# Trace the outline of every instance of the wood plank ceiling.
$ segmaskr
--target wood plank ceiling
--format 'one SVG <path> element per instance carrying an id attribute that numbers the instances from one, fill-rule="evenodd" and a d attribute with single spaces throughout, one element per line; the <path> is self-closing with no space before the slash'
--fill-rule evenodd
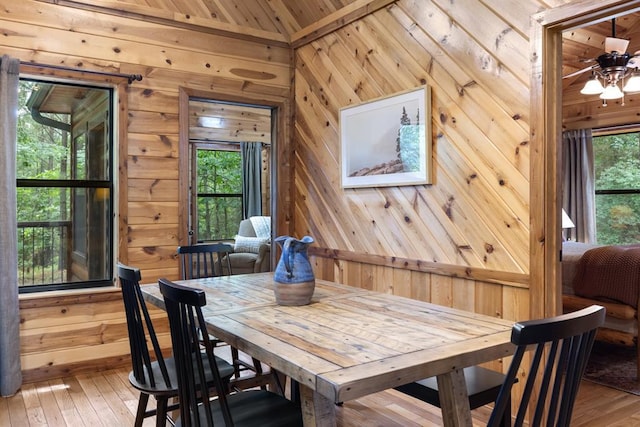
<path id="1" fill-rule="evenodd" d="M 108 2 L 101 0 L 82 0 L 80 7 L 138 16 L 144 19 L 185 26 L 196 27 L 205 32 L 231 33 L 237 37 L 264 40 L 274 43 L 298 47 L 374 10 L 393 2 L 392 0 L 322 0 L 293 2 L 284 0 L 244 0 L 240 2 L 233 0 L 115 0 Z M 630 94 L 625 97 L 626 109 L 621 100 L 610 102 L 606 109 L 597 96 L 586 97 L 578 93 L 591 73 L 585 72 L 563 80 L 563 112 L 565 128 L 596 127 L 626 124 L 636 119 L 628 105 L 640 105 L 640 94 Z M 604 39 L 612 34 L 612 21 L 607 20 L 563 33 L 563 76 L 588 67 L 596 62 L 592 60 L 604 52 Z M 632 13 L 616 18 L 616 37 L 630 40 L 628 52 L 633 53 L 640 50 L 640 13 Z M 79 8 L 78 2 L 71 0 L 39 0 L 59 4 L 72 3 Z"/>
<path id="2" fill-rule="evenodd" d="M 307 27 L 310 31 L 318 24 L 326 20 L 340 21 L 345 15 L 373 10 L 391 2 L 383 0 L 324 0 L 295 2 L 282 0 L 115 0 L 108 2 L 101 0 L 38 0 L 40 1 L 106 12 L 140 17 L 144 19 L 178 25 L 199 27 L 204 31 L 228 32 L 244 38 L 255 38 L 291 44 L 298 38 L 303 38 L 305 33 L 299 33 Z"/>
<path id="3" fill-rule="evenodd" d="M 563 34 L 563 75 L 567 75 L 576 71 L 587 68 L 596 62 L 592 60 L 603 53 L 605 48 L 605 38 L 612 36 L 612 21 L 608 20 L 572 31 L 568 31 Z M 615 29 L 616 37 L 630 40 L 628 52 L 633 54 L 640 49 L 640 13 L 633 13 L 615 19 Z M 580 75 L 565 79 L 563 83 L 563 88 L 577 85 L 581 87 L 591 74 L 587 72 Z"/>
<path id="4" fill-rule="evenodd" d="M 579 92 L 592 74 L 588 71 L 563 79 L 563 114 L 565 128 L 601 127 L 630 124 L 638 121 L 636 108 L 640 103 L 640 93 L 625 94 L 624 105 L 622 100 L 609 101 L 606 108 L 597 95 L 583 95 Z M 605 38 L 613 35 L 613 28 L 611 19 L 594 24 L 575 30 L 563 33 L 563 64 L 562 75 L 566 76 L 579 70 L 587 69 L 596 63 L 594 59 L 605 52 Z M 626 39 L 630 41 L 627 51 L 631 54 L 640 51 L 640 13 L 636 12 L 615 18 L 615 34 L 617 38 Z"/>
<path id="5" fill-rule="evenodd" d="M 241 32 L 248 27 L 255 34 L 278 34 L 283 37 L 273 35 L 274 39 L 294 40 L 295 34 L 306 28 L 314 27 L 334 15 L 345 15 L 351 10 L 359 9 L 372 10 L 386 3 L 379 0 L 322 0 L 295 2 L 283 0 L 244 0 L 240 2 L 233 0 L 113 0 L 110 5 L 114 10 L 180 22 L 190 22 L 213 28 L 222 28 L 226 23 Z M 608 20 L 564 33 L 563 39 L 563 76 L 584 68 L 594 63 L 589 61 L 596 57 L 604 51 L 604 39 L 612 34 L 612 22 Z M 636 12 L 616 18 L 616 37 L 630 39 L 629 52 L 634 53 L 640 49 L 640 12 Z M 564 80 L 563 87 L 582 86 L 590 73 L 580 75 Z M 97 7 L 106 5 L 103 0 L 82 0 L 85 5 Z M 67 2 L 69 0 L 55 0 L 55 4 Z"/>

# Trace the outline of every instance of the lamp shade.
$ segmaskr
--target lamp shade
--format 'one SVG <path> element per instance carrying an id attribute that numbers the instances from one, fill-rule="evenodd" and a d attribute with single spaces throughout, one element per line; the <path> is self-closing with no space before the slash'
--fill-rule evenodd
<path id="1" fill-rule="evenodd" d="M 563 229 L 568 228 L 573 228 L 576 226 L 575 225 L 564 209 L 562 209 L 562 222 L 561 226 Z"/>
<path id="2" fill-rule="evenodd" d="M 603 92 L 600 94 L 600 98 L 606 100 L 618 99 L 623 98 L 624 94 L 617 85 L 612 83 L 612 84 L 607 85 Z"/>
<path id="3" fill-rule="evenodd" d="M 599 80 L 594 76 L 588 80 L 585 84 L 580 93 L 584 95 L 597 95 L 601 94 L 604 90 L 604 88 Z"/>
<path id="4" fill-rule="evenodd" d="M 628 80 L 623 89 L 624 92 L 639 92 L 640 90 L 640 75 L 636 74 L 633 74 Z"/>

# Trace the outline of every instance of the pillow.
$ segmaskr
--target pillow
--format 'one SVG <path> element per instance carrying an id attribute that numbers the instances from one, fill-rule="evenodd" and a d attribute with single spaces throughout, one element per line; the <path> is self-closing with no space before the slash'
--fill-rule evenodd
<path id="1" fill-rule="evenodd" d="M 249 218 L 252 224 L 256 236 L 262 238 L 271 238 L 271 218 L 268 216 L 254 216 Z"/>
<path id="2" fill-rule="evenodd" d="M 234 252 L 240 252 L 259 253 L 260 246 L 268 242 L 270 240 L 267 238 L 253 237 L 248 237 L 236 235 L 235 240 Z"/>

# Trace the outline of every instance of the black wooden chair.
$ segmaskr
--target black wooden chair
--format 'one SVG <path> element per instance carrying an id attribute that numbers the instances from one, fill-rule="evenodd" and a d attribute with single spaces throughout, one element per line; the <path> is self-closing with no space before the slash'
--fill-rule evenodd
<path id="1" fill-rule="evenodd" d="M 526 371 L 528 375 L 516 416 L 515 425 L 519 426 L 523 425 L 530 401 L 534 400 L 530 409 L 532 416 L 531 426 L 549 425 L 562 427 L 569 426 L 577 393 L 593 344 L 598 327 L 603 325 L 605 317 L 605 308 L 594 305 L 578 311 L 545 319 L 520 322 L 513 326 L 511 340 L 517 347 L 488 424 L 489 427 L 499 426 L 511 396 L 511 390 L 521 366 L 523 357 L 528 350 L 532 350 L 531 363 Z"/>
<path id="2" fill-rule="evenodd" d="M 223 243 L 210 243 L 206 244 L 198 244 L 178 247 L 177 252 L 180 256 L 181 262 L 182 280 L 212 277 L 219 277 L 224 275 L 228 276 L 232 275 L 232 269 L 229 254 L 233 253 L 234 249 L 231 245 Z M 254 358 L 251 365 L 240 359 L 238 350 L 231 345 L 231 355 L 234 372 L 236 379 L 239 379 L 242 371 L 250 371 L 257 375 L 263 374 L 261 362 Z M 210 337 L 215 346 L 227 344 L 220 340 L 214 337 Z M 225 268 L 222 267 L 224 262 Z"/>
<path id="3" fill-rule="evenodd" d="M 203 384 L 204 366 L 214 360 L 213 346 L 207 334 L 200 338 L 199 331 L 207 327 L 201 309 L 206 303 L 205 293 L 201 290 L 178 285 L 166 279 L 159 279 L 159 287 L 165 301 L 171 332 L 174 356 L 178 367 L 178 380 L 180 407 L 180 417 L 177 421 L 176 426 L 221 426 L 225 425 L 267 427 L 274 426 L 285 427 L 302 425 L 302 414 L 300 408 L 283 396 L 264 390 L 251 390 L 229 393 L 224 386 L 222 377 L 214 367 L 214 377 L 218 386 L 218 399 L 210 399 L 209 389 L 198 385 Z M 191 349 L 200 345 L 204 347 L 202 358 L 194 365 L 184 361 L 190 359 Z M 195 396 L 202 396 L 201 402 Z"/>
<path id="4" fill-rule="evenodd" d="M 147 308 L 140 289 L 141 274 L 139 269 L 119 264 L 118 269 L 126 315 L 132 363 L 132 370 L 129 375 L 129 380 L 133 387 L 140 391 L 140 395 L 135 422 L 136 427 L 141 426 L 144 418 L 156 415 L 156 425 L 165 427 L 168 411 L 177 409 L 177 405 L 168 406 L 169 399 L 178 396 L 178 381 L 174 358 L 164 358 Z M 233 368 L 228 362 L 216 357 L 216 367 L 221 376 L 223 383 L 228 385 L 229 380 L 233 374 Z M 154 396 L 157 402 L 156 409 L 147 410 L 148 401 L 150 396 Z M 209 373 L 207 379 L 210 385 L 213 380 L 213 374 Z M 151 356 L 148 343 L 150 341 L 155 361 Z"/>
<path id="5" fill-rule="evenodd" d="M 470 409 L 475 409 L 485 405 L 494 403 L 505 380 L 505 375 L 495 371 L 478 366 L 464 368 L 464 373 L 469 399 Z M 438 386 L 436 377 L 431 377 L 422 380 L 396 387 L 395 389 L 406 394 L 440 408 L 441 405 Z M 503 419 L 502 426 L 511 426 L 511 420 L 510 403 L 506 405 L 503 415 Z"/>
<path id="6" fill-rule="evenodd" d="M 231 266 L 228 255 L 234 251 L 232 245 L 221 243 L 210 243 L 208 244 L 201 244 L 182 246 L 177 247 L 177 252 L 180 256 L 182 273 L 182 279 L 196 279 L 210 277 L 215 277 L 224 275 L 223 270 L 223 261 L 224 259 L 227 275 L 231 275 Z"/>

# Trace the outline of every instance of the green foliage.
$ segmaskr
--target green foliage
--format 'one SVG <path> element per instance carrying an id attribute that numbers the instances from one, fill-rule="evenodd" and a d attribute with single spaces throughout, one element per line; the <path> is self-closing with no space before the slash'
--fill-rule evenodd
<path id="1" fill-rule="evenodd" d="M 240 173 L 241 167 L 241 156 L 239 152 L 232 151 L 197 150 L 197 166 L 198 174 L 197 184 L 199 193 L 242 193 L 242 178 Z"/>
<path id="2" fill-rule="evenodd" d="M 596 185 L 596 190 L 640 190 L 640 133 L 627 133 L 593 138 Z M 640 241 L 640 194 L 598 194 L 596 198 L 596 208 L 597 242 L 603 244 L 623 244 L 636 243 Z"/>
<path id="3" fill-rule="evenodd" d="M 69 179 L 67 167 L 69 163 L 70 154 L 68 144 L 69 135 L 61 130 L 42 125 L 34 121 L 26 104 L 37 82 L 29 81 L 21 81 L 19 91 L 19 106 L 17 124 L 18 139 L 16 171 L 18 179 Z M 55 188 L 19 188 L 17 193 L 18 211 L 18 221 L 38 221 L 67 219 L 69 202 L 63 203 L 69 196 L 68 191 Z M 60 121 L 69 121 L 68 115 L 50 115 L 54 119 Z"/>
<path id="4" fill-rule="evenodd" d="M 242 218 L 242 193 L 241 156 L 239 151 L 197 150 L 197 168 L 198 216 L 197 232 L 198 240 L 211 240 L 234 239 L 239 223 Z"/>
<path id="5" fill-rule="evenodd" d="M 421 137 L 424 132 L 423 127 L 419 122 L 419 113 L 416 114 L 416 124 L 412 125 L 404 107 L 402 113 L 400 120 L 401 125 L 398 131 L 397 146 L 398 155 L 402 162 L 403 172 L 415 172 L 419 171 L 421 167 L 420 162 L 420 144 L 424 143 L 424 138 Z"/>
<path id="6" fill-rule="evenodd" d="M 86 192 L 85 187 L 74 191 L 65 181 L 75 179 L 88 179 L 85 172 L 88 153 L 86 143 L 80 143 L 75 157 L 76 165 L 75 177 L 71 162 L 73 145 L 70 132 L 39 122 L 33 117 L 28 104 L 37 89 L 44 91 L 40 96 L 50 96 L 49 89 L 58 84 L 21 80 L 18 91 L 16 172 L 18 180 L 32 180 L 55 181 L 31 187 L 32 183 L 17 188 L 18 248 L 18 273 L 20 286 L 39 284 L 64 283 L 68 281 L 82 281 L 69 273 L 71 251 L 78 251 L 78 245 L 73 246 L 72 242 L 91 240 L 93 245 L 82 248 L 87 252 L 77 256 L 85 257 L 90 279 L 102 279 L 103 251 L 99 244 L 111 244 L 95 238 L 102 232 L 109 215 L 102 199 L 96 198 L 85 205 L 75 207 L 75 211 L 72 216 L 72 195 L 76 192 Z M 40 112 L 43 116 L 56 122 L 71 124 L 70 114 L 57 114 Z M 100 164 L 104 153 L 99 151 L 102 146 L 94 145 L 93 159 L 95 164 Z M 97 106 L 95 112 L 84 109 L 82 113 L 100 115 L 104 113 L 103 106 Z M 78 122 L 75 127 L 81 130 L 85 122 Z M 79 138 L 85 138 L 80 130 Z M 103 232 L 108 235 L 111 228 Z M 105 92 L 103 88 L 94 90 Z"/>

